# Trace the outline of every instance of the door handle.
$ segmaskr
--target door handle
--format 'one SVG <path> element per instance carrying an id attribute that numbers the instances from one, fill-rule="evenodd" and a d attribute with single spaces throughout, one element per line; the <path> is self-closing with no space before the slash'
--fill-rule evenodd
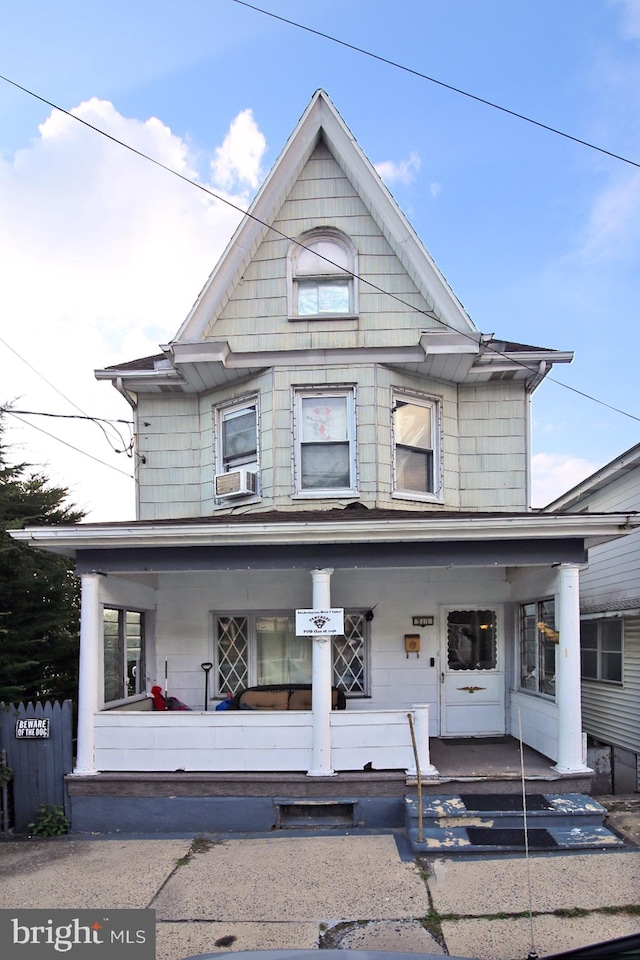
<path id="1" fill-rule="evenodd" d="M 443 685 L 444 681 L 444 672 L 441 672 L 441 682 Z"/>

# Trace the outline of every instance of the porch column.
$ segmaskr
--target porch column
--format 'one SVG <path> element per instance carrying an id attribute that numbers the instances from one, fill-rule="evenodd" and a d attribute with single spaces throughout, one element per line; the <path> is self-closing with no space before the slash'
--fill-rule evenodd
<path id="1" fill-rule="evenodd" d="M 331 691 L 332 685 L 332 652 L 331 635 L 313 637 L 312 658 L 312 756 L 311 769 L 307 772 L 307 776 L 335 776 L 331 762 L 331 734 L 330 717 L 332 705 Z M 313 591 L 312 596 L 312 609 L 330 609 L 330 579 L 334 569 L 326 569 L 312 570 Z"/>
<path id="2" fill-rule="evenodd" d="M 558 756 L 555 768 L 559 773 L 578 773 L 590 771 L 584 762 L 583 749 L 581 704 L 580 623 L 579 600 L 579 567 L 575 564 L 560 564 L 557 576 L 557 596 L 558 616 L 556 627 L 559 633 L 558 649 L 556 653 L 556 700 L 558 708 Z"/>
<path id="3" fill-rule="evenodd" d="M 87 775 L 96 774 L 94 716 L 99 708 L 100 661 L 102 645 L 102 622 L 100 604 L 100 584 L 102 573 L 82 574 L 81 583 L 81 607 L 77 739 L 77 753 L 74 775 Z"/>
<path id="4" fill-rule="evenodd" d="M 429 704 L 413 704 L 412 709 L 417 754 L 421 777 L 429 779 L 440 777 L 437 768 L 430 762 L 429 731 Z M 414 761 L 406 771 L 407 776 L 417 776 L 417 768 L 414 754 Z"/>

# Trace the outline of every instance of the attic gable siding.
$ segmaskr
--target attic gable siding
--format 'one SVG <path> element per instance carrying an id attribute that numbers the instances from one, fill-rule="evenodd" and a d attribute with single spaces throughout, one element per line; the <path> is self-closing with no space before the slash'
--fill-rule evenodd
<path id="1" fill-rule="evenodd" d="M 435 318 L 423 315 L 433 308 L 422 296 L 344 172 L 325 146 L 320 144 L 307 162 L 274 223 L 274 227 L 287 237 L 295 238 L 306 231 L 322 225 L 337 228 L 350 237 L 359 251 L 358 274 L 379 287 L 408 302 L 416 311 L 362 283 L 359 287 L 360 308 L 358 319 L 288 321 L 287 314 L 286 259 L 290 243 L 272 231 L 260 245 L 217 320 L 208 327 L 205 337 L 228 340 L 234 350 L 308 349 L 314 347 L 390 346 L 415 344 L 420 330 L 437 324 Z"/>

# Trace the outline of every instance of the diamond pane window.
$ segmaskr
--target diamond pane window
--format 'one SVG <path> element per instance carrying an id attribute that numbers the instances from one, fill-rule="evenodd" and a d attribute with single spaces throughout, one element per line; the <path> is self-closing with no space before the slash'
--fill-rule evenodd
<path id="1" fill-rule="evenodd" d="M 248 645 L 247 632 L 248 622 L 246 617 L 219 617 L 217 621 L 217 690 L 225 694 L 234 694 L 239 690 L 248 685 Z"/>
<path id="2" fill-rule="evenodd" d="M 365 630 L 366 622 L 363 614 L 345 614 L 344 622 L 345 634 L 341 637 L 335 637 L 333 643 L 333 682 L 335 686 L 350 694 L 363 694 L 366 688 L 365 667 L 366 663 L 365 654 Z"/>

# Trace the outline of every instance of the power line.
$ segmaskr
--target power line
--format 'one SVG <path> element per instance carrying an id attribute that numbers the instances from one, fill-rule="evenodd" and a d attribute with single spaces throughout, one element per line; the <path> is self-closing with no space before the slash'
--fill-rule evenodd
<path id="1" fill-rule="evenodd" d="M 640 163 L 558 129 L 513 110 L 452 85 L 395 61 L 333 36 L 254 5 L 243 0 L 232 0 L 237 4 L 344 47 L 422 79 L 489 107 L 495 109 L 566 139 L 640 169 Z"/>
<path id="2" fill-rule="evenodd" d="M 135 479 L 132 475 L 94 456 L 83 450 L 82 450 L 41 428 L 29 423 L 18 416 L 8 408 L 5 412 L 10 414 L 25 426 L 29 426 L 35 429 L 49 437 L 77 452 L 86 456 L 100 464 L 118 472 L 129 479 Z"/>
<path id="3" fill-rule="evenodd" d="M 82 414 L 86 416 L 83 410 L 73 401 L 51 382 L 2 337 L 0 337 L 0 342 L 16 356 L 51 388 L 72 406 Z M 111 440 L 107 434 L 99 419 L 88 417 L 86 419 L 93 419 L 102 431 L 110 447 L 117 453 L 125 451 L 117 451 Z M 117 429 L 113 428 L 114 432 L 123 448 L 127 448 L 130 444 L 126 444 L 124 438 Z"/>
<path id="4" fill-rule="evenodd" d="M 110 134 L 14 81 L 0 74 L 0 79 L 19 89 L 34 98 L 67 116 L 137 156 L 185 182 L 258 223 L 281 238 L 306 250 L 310 249 L 300 241 L 292 237 L 226 198 L 205 185 L 201 184 Z M 431 311 L 423 310 L 408 302 L 398 295 L 388 291 L 369 280 L 354 273 L 335 263 L 329 258 L 314 250 L 316 256 L 342 271 L 347 275 L 415 312 L 434 320 L 447 329 L 455 329 Z M 591 401 L 627 417 L 640 422 L 640 417 L 616 407 L 591 395 L 570 386 L 548 375 L 546 379 Z M 524 369 L 530 370 L 527 364 L 489 345 L 485 345 L 486 350 Z M 477 340 L 473 335 L 459 331 L 455 331 L 476 344 Z M 244 0 L 234 0 L 234 2 L 244 2 Z M 633 161 L 625 161 L 637 166 Z"/>

